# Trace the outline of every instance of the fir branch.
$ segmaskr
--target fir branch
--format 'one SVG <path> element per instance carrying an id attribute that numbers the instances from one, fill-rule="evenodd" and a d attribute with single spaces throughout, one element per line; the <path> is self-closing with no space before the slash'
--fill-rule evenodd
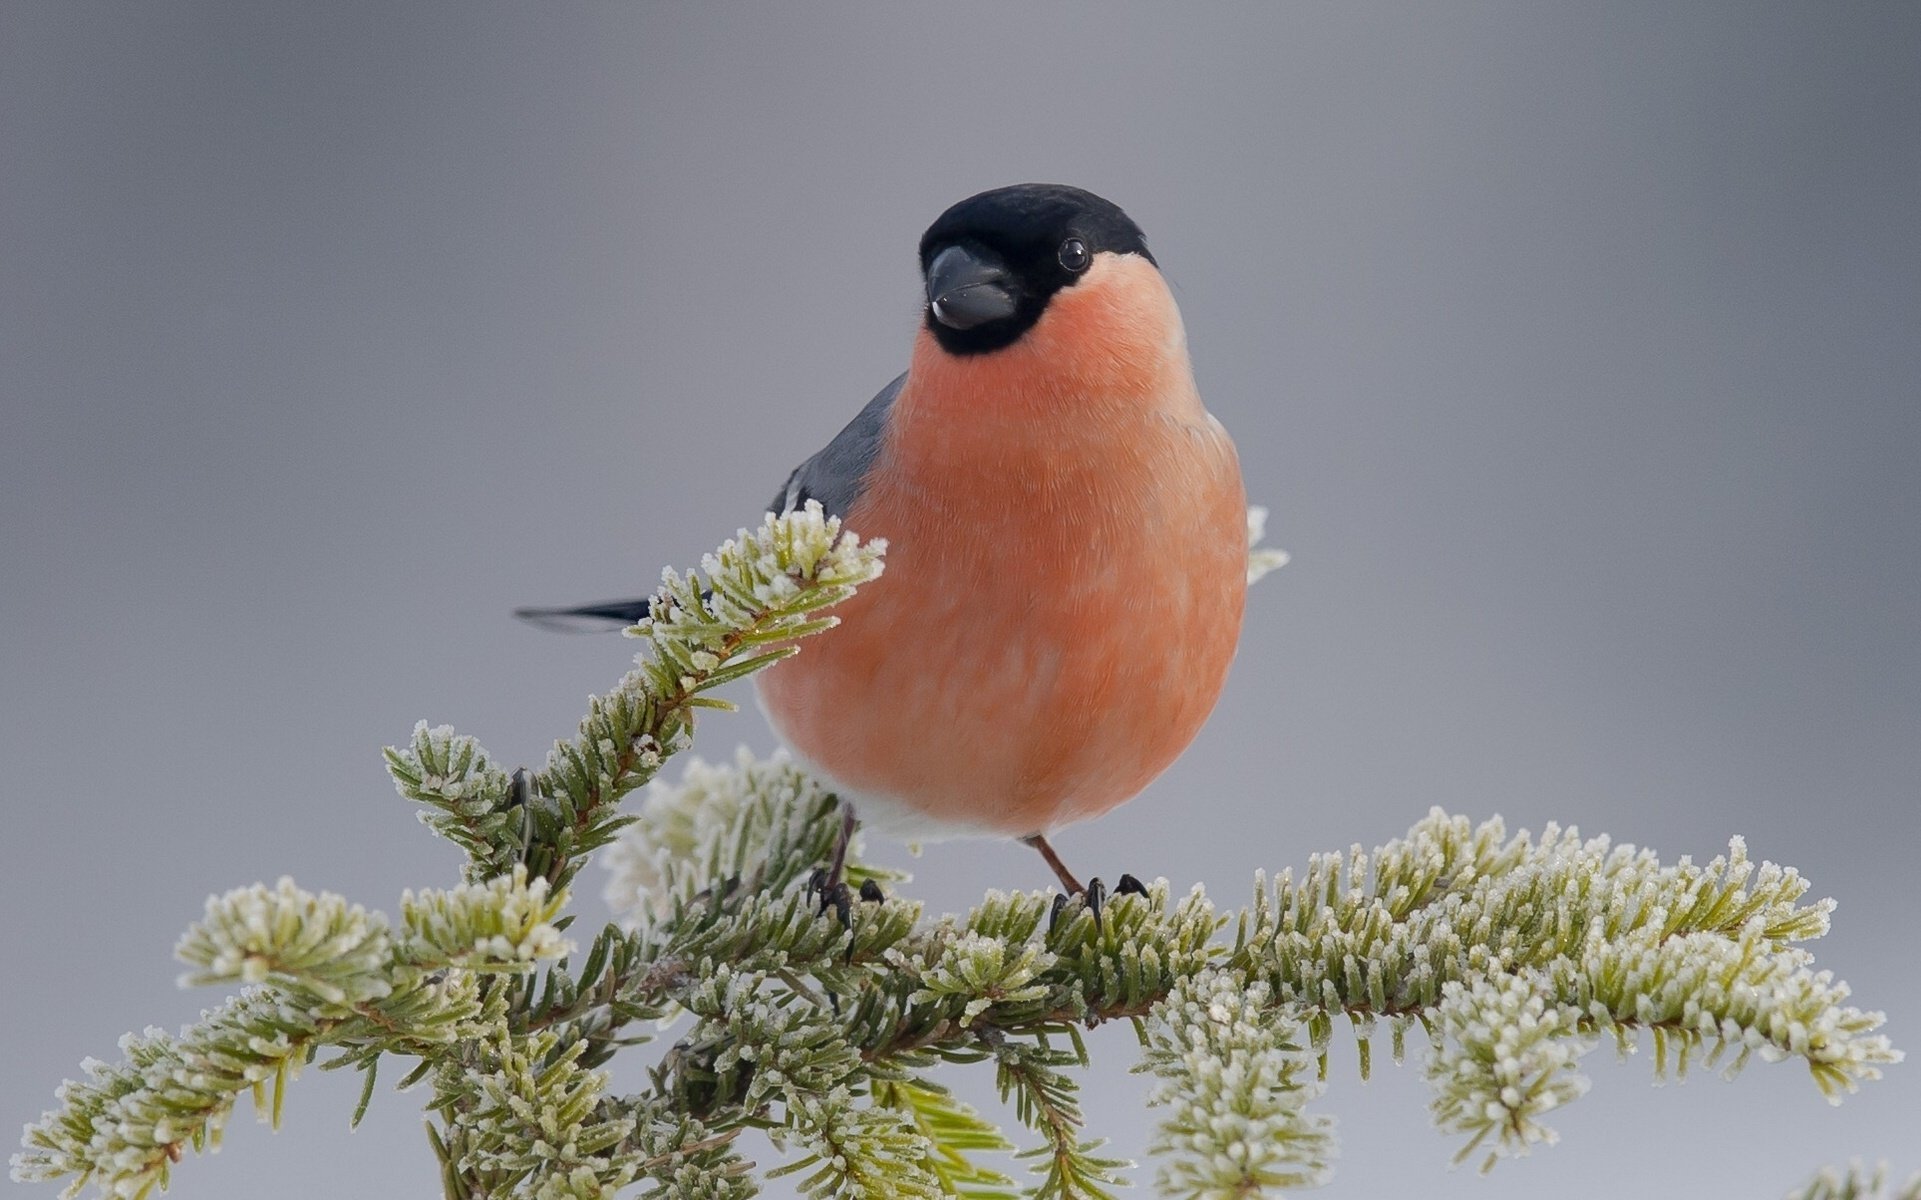
<path id="1" fill-rule="evenodd" d="M 888 1106 L 859 1105 L 856 1100 L 866 1081 L 867 1067 L 827 1006 L 764 974 L 716 965 L 711 976 L 683 992 L 683 1003 L 701 1021 L 675 1051 L 683 1063 L 699 1065 L 680 1074 L 680 1095 L 698 1094 L 700 1106 L 761 1124 L 779 1149 L 796 1144 L 803 1154 L 769 1176 L 800 1175 L 798 1190 L 810 1197 L 935 1197 L 941 1194 L 938 1177 L 927 1167 L 933 1148 L 912 1122 Z"/>
<path id="2" fill-rule="evenodd" d="M 742 893 L 781 891 L 828 856 L 838 832 L 837 798 L 783 752 L 761 761 L 742 748 L 730 766 L 691 760 L 675 784 L 656 783 L 649 787 L 633 822 L 608 849 L 602 861 L 610 876 L 602 894 L 620 922 L 633 929 L 683 929 L 693 908 L 712 896 L 716 881 Z M 907 880 L 907 873 L 875 867 L 864 860 L 862 836 L 857 832 L 850 847 L 846 876 L 855 887 L 869 878 L 886 885 Z"/>
<path id="3" fill-rule="evenodd" d="M 1198 884 L 1170 909 L 1170 893 L 1165 881 L 1156 880 L 1146 897 L 1123 896 L 1112 899 L 1097 922 L 1085 907 L 1079 907 L 1048 936 L 1047 945 L 1058 956 L 1057 970 L 1066 986 L 1066 1007 L 1081 1006 L 1074 1018 L 1092 1024 L 1121 1017 L 1139 1017 L 1164 998 L 1177 980 L 1195 975 L 1220 958 L 1224 950 L 1212 940 L 1224 921 Z M 1046 893 L 1037 893 L 1036 898 L 1052 898 Z"/>
<path id="4" fill-rule="evenodd" d="M 545 883 L 518 873 L 504 880 L 406 899 L 406 933 L 395 940 L 383 919 L 335 895 L 306 893 L 284 878 L 273 890 L 257 885 L 208 899 L 204 917 L 182 937 L 176 953 L 197 970 L 182 977 L 182 983 L 261 983 L 206 1014 L 175 1037 L 157 1029 L 122 1041 L 126 1062 L 118 1066 L 89 1062 L 89 1081 L 62 1085 L 59 1108 L 29 1127 L 13 1172 L 24 1180 L 75 1177 L 69 1195 L 95 1180 L 105 1195 L 140 1196 L 165 1185 L 184 1150 L 215 1148 L 236 1099 L 248 1092 L 277 1125 L 286 1083 L 324 1046 L 342 1051 L 330 1065 L 356 1064 L 368 1069 L 382 1053 L 425 1056 L 478 1035 L 503 1018 L 499 1002 L 482 995 L 478 972 L 529 969 L 534 955 L 557 955 L 566 943 L 547 920 L 565 900 L 547 900 Z"/>
<path id="5" fill-rule="evenodd" d="M 1099 925 L 1077 907 L 1046 933 L 1047 893 L 992 894 L 973 912 L 891 940 L 883 958 L 892 971 L 851 969 L 836 976 L 848 1036 L 872 1069 L 996 1057 L 1008 1092 L 1047 1134 L 1062 1186 L 1106 1184 L 1076 1176 L 1079 1135 L 1064 1050 L 1042 1048 L 1074 1025 L 1153 1013 L 1175 988 L 1219 964 L 1250 979 L 1281 1030 L 1302 1019 L 1310 1048 L 1325 1048 L 1335 1015 L 1354 1021 L 1364 1049 L 1373 1020 L 1386 1018 L 1397 1042 L 1409 1022 L 1436 1034 L 1436 1109 L 1446 1125 L 1509 1154 L 1552 1137 L 1538 1118 L 1586 1088 L 1572 1066 L 1598 1034 L 1626 1041 L 1649 1029 L 1660 1047 L 1683 1046 L 1803 1058 L 1826 1088 L 1846 1088 L 1899 1057 L 1874 1031 L 1881 1018 L 1841 1005 L 1845 990 L 1806 969 L 1806 954 L 1788 943 L 1824 932 L 1830 904 L 1802 904 L 1807 884 L 1791 870 L 1750 864 L 1740 843 L 1706 867 L 1661 864 L 1650 854 L 1551 828 L 1538 840 L 1436 814 L 1374 853 L 1316 856 L 1300 885 L 1287 873 L 1272 888 L 1261 882 L 1230 950 L 1211 940 L 1222 920 L 1198 888 L 1172 906 L 1164 883 L 1110 903 Z M 723 819 L 699 835 L 683 823 L 679 841 L 642 830 L 651 876 L 690 896 L 716 862 L 712 851 L 744 828 Z M 786 909 L 745 943 L 713 943 L 744 954 L 748 946 L 793 948 L 796 967 L 825 971 L 824 948 Z M 745 811 L 772 786 L 765 767 L 744 765 L 729 780 L 703 766 L 691 775 L 703 797 L 740 789 L 731 812 Z M 713 1079 L 730 1031 L 718 1025 L 675 1060 L 688 1079 Z M 665 788 L 649 800 L 657 816 L 681 800 Z M 683 926 L 693 909 L 683 903 L 666 913 L 666 926 Z M 768 912 L 765 899 L 727 908 L 742 915 Z M 715 965 L 705 959 L 684 965 L 701 976 Z M 795 880 L 801 867 L 789 862 L 774 873 Z M 781 827 L 765 813 L 752 826 Z"/>
<path id="6" fill-rule="evenodd" d="M 797 1095 L 786 1126 L 791 1135 L 778 1128 L 769 1132 L 778 1147 L 796 1140 L 806 1151 L 803 1157 L 767 1173 L 769 1178 L 797 1175 L 797 1190 L 810 1200 L 845 1197 L 851 1200 L 938 1200 L 945 1195 L 939 1177 L 927 1168 L 932 1148 L 913 1123 L 891 1108 L 856 1105 L 847 1089 L 836 1089 L 824 1095 Z"/>
<path id="7" fill-rule="evenodd" d="M 664 760 L 690 743 L 695 709 L 732 707 L 706 693 L 797 652 L 797 640 L 832 627 L 839 619 L 820 614 L 881 573 L 885 542 L 863 543 L 811 501 L 801 510 L 767 518 L 756 531 L 742 530 L 685 575 L 668 569 L 650 603 L 650 615 L 628 631 L 647 643 L 635 666 L 608 695 L 592 697 L 576 738 L 556 742 L 542 771 L 508 777 L 475 741 L 444 726 L 417 725 L 408 748 L 384 751 L 389 772 L 402 796 L 428 806 L 421 819 L 468 854 L 468 882 L 497 877 L 519 862 L 558 889 L 571 881 L 586 855 L 609 842 L 631 818 L 618 812 L 619 800 L 651 779 Z"/>
<path id="8" fill-rule="evenodd" d="M 1119 1172 L 1133 1164 L 1099 1155 L 1103 1140 L 1082 1138 L 1083 1117 L 1078 1101 L 1078 1086 L 1065 1069 L 1083 1062 L 1077 1037 L 1074 1050 L 1051 1046 L 1043 1034 L 1031 1043 L 1004 1042 L 996 1048 L 997 1084 L 1003 1102 L 1012 1097 L 1018 1119 L 1042 1135 L 1046 1145 L 1023 1153 L 1020 1157 L 1035 1160 L 1033 1171 L 1043 1178 L 1030 1194 L 1037 1200 L 1113 1200 L 1112 1188 L 1123 1184 Z"/>
<path id="9" fill-rule="evenodd" d="M 1656 1070 L 1798 1058 L 1835 1099 L 1901 1057 L 1800 943 L 1826 933 L 1831 911 L 1791 869 L 1749 863 L 1740 840 L 1705 868 L 1550 827 L 1538 838 L 1435 813 L 1378 850 L 1314 856 L 1301 876 L 1258 877 L 1246 909 L 1221 912 L 1198 885 L 1177 901 L 1164 880 L 1108 902 L 1099 920 L 1081 903 L 1053 914 L 1051 892 L 989 892 L 972 911 L 923 922 L 919 903 L 897 894 L 824 913 L 807 877 L 832 854 L 839 800 L 787 760 L 691 765 L 679 785 L 655 784 L 635 814 L 616 807 L 685 742 L 711 688 L 772 662 L 833 620 L 820 612 L 880 570 L 878 555 L 811 508 L 743 533 L 687 577 L 669 573 L 639 634 L 649 649 L 538 775 L 504 774 L 470 738 L 423 725 L 387 759 L 398 790 L 468 856 L 461 886 L 404 896 L 398 927 L 336 896 L 257 886 L 215 898 L 179 947 L 192 981 L 255 985 L 180 1033 L 129 1038 L 121 1065 L 94 1064 L 27 1133 L 13 1174 L 131 1197 L 164 1186 L 185 1148 L 213 1148 L 240 1093 L 277 1117 L 283 1084 L 322 1048 L 367 1075 L 359 1119 L 385 1055 L 419 1059 L 406 1082 L 433 1080 L 431 1139 L 448 1197 L 601 1197 L 636 1188 L 648 1198 L 742 1200 L 758 1186 L 735 1144 L 743 1129 L 765 1130 L 808 1195 L 1005 1197 L 1015 1185 L 974 1156 L 1009 1147 L 996 1128 L 929 1077 L 941 1067 L 992 1063 L 1003 1100 L 1038 1137 L 1032 1196 L 1105 1197 L 1123 1169 L 1084 1128 L 1074 1072 L 1087 1061 L 1081 1030 L 1126 1017 L 1140 1027 L 1160 1125 L 1161 1188 L 1180 1195 L 1245 1197 L 1314 1184 L 1333 1156 L 1330 1122 L 1307 1109 L 1338 1018 L 1355 1026 L 1365 1075 L 1372 1029 L 1426 1032 L 1437 1118 L 1490 1160 L 1553 1140 L 1544 1118 L 1587 1088 L 1578 1061 L 1594 1043 L 1653 1044 Z M 578 953 L 566 937 L 565 886 L 590 852 L 608 842 L 617 917 Z M 636 1096 L 610 1096 L 602 1066 L 659 1020 L 693 1018 Z M 851 880 L 905 880 L 855 857 Z"/>
<path id="10" fill-rule="evenodd" d="M 390 994 L 394 945 L 384 921 L 331 892 L 314 895 L 297 888 L 292 879 L 284 876 L 273 890 L 259 884 L 207 899 L 202 920 L 191 927 L 176 946 L 175 957 L 201 969 L 181 975 L 181 986 L 201 986 L 226 982 L 272 983 L 291 992 L 313 997 L 326 1006 L 351 1008 Z"/>
<path id="11" fill-rule="evenodd" d="M 964 1200 L 1014 1200 L 1013 1179 L 976 1162 L 968 1155 L 981 1152 L 996 1153 L 1014 1150 L 1014 1145 L 971 1106 L 957 1100 L 947 1089 L 924 1079 L 907 1077 L 875 1081 L 872 1090 L 875 1105 L 902 1112 L 932 1150 L 923 1165 L 938 1181 L 943 1195 L 960 1197 Z"/>
<path id="12" fill-rule="evenodd" d="M 607 1074 L 580 1067 L 581 1043 L 564 1045 L 548 1030 L 517 1040 L 502 1027 L 486 1040 L 473 1061 L 444 1069 L 438 1082 L 436 1105 L 448 1125 L 435 1141 L 443 1151 L 443 1166 L 463 1193 L 481 1197 L 512 1194 L 546 1200 L 603 1200 L 635 1180 L 643 1168 L 643 1156 L 629 1145 L 638 1121 L 603 1099 Z"/>
<path id="13" fill-rule="evenodd" d="M 937 960 L 921 972 L 921 986 L 907 998 L 911 1005 L 954 999 L 960 1003 L 959 1024 L 964 1027 L 972 1024 L 981 1014 L 998 1005 L 1017 1006 L 1046 997 L 1050 989 L 1038 979 L 1056 962 L 1054 956 L 1030 941 L 1005 941 L 970 930 L 943 945 Z"/>
<path id="14" fill-rule="evenodd" d="M 606 1062 L 617 1049 L 649 1041 L 647 1034 L 626 1034 L 625 1029 L 634 1022 L 656 1021 L 667 1015 L 665 1008 L 646 1000 L 632 984 L 658 965 L 640 957 L 644 948 L 638 941 L 611 925 L 597 935 L 577 972 L 570 958 L 559 962 L 514 995 L 513 1028 L 518 1035 L 553 1027 L 564 1044 L 583 1043 L 581 1065 L 592 1068 Z"/>
<path id="15" fill-rule="evenodd" d="M 636 1126 L 627 1147 L 640 1158 L 639 1168 L 646 1185 L 641 1194 L 644 1200 L 747 1200 L 759 1191 L 751 1173 L 752 1165 L 744 1160 L 732 1143 L 739 1129 L 714 1133 L 700 1122 L 672 1111 L 651 1098 L 631 1106 Z"/>
<path id="16" fill-rule="evenodd" d="M 1330 1175 L 1333 1144 L 1331 1120 L 1305 1111 L 1305 1105 L 1321 1091 L 1311 1056 L 1302 1043 L 1299 1017 L 1271 1004 L 1266 984 L 1247 981 L 1238 971 L 1209 969 L 1179 981 L 1155 1011 L 1143 1060 L 1134 1070 L 1150 1072 L 1162 1081 L 1148 1096 L 1147 1104 L 1169 1108 L 1149 1151 L 1170 1156 L 1155 1180 L 1162 1194 L 1206 1200 L 1234 1200 L 1317 1186 Z"/>
<path id="17" fill-rule="evenodd" d="M 83 1064 L 87 1079 L 63 1083 L 56 1094 L 61 1107 L 25 1129 L 23 1151 L 14 1157 L 11 1171 L 18 1182 L 51 1181 L 73 1176 L 63 1195 L 76 1196 L 89 1183 L 96 1183 L 102 1196 L 142 1198 L 170 1183 L 171 1169 L 189 1147 L 200 1153 L 217 1148 L 234 1104 L 242 1093 L 252 1093 L 257 1110 L 267 1112 L 266 1088 L 272 1087 L 271 1111 L 278 1113 L 285 1083 L 309 1057 L 321 1033 L 321 1022 L 282 994 L 264 987 L 251 989 L 230 1000 L 175 1037 L 156 1027 L 121 1039 L 122 1064 L 114 1065 L 90 1059 Z"/>
<path id="18" fill-rule="evenodd" d="M 1889 1179 L 1886 1163 L 1879 1163 L 1870 1168 L 1857 1161 L 1844 1168 L 1824 1168 L 1805 1184 L 1788 1195 L 1787 1200 L 1921 1200 L 1921 1171 L 1916 1172 L 1899 1184 Z"/>
<path id="19" fill-rule="evenodd" d="M 1285 872 L 1270 890 L 1258 881 L 1254 903 L 1241 919 L 1233 962 L 1273 985 L 1278 1000 L 1310 1009 L 1315 1037 L 1324 1043 L 1334 1014 L 1351 1016 L 1363 1031 L 1379 1016 L 1401 1025 L 1414 1018 L 1437 1024 L 1442 1043 L 1433 1070 L 1437 1118 L 1478 1142 L 1499 1128 L 1495 1153 L 1517 1154 L 1552 1136 L 1535 1118 L 1586 1088 L 1558 1039 L 1611 1035 L 1626 1050 L 1639 1030 L 1652 1033 L 1661 1070 L 1671 1046 L 1684 1070 L 1689 1056 L 1737 1049 L 1731 1070 L 1753 1055 L 1803 1058 L 1823 1092 L 1833 1100 L 1900 1057 L 1876 1030 L 1883 1017 L 1843 1005 L 1847 988 L 1809 968 L 1810 955 L 1788 944 L 1826 932 L 1832 901 L 1801 905 L 1808 883 L 1791 869 L 1749 863 L 1740 838 L 1704 869 L 1685 859 L 1666 867 L 1651 853 L 1549 826 L 1537 843 L 1524 834 L 1510 839 L 1497 819 L 1476 827 L 1435 810 L 1403 839 L 1374 852 L 1315 856 L 1299 885 Z M 1547 1059 L 1507 1061 L 1501 1037 L 1520 1037 Z"/>
<path id="20" fill-rule="evenodd" d="M 802 510 L 768 518 L 757 531 L 742 530 L 703 561 L 700 571 L 682 575 L 669 569 L 651 600 L 650 616 L 630 630 L 649 644 L 635 667 L 608 696 L 593 698 L 575 740 L 556 742 L 544 770 L 534 776 L 528 806 L 529 829 L 523 859 L 535 873 L 561 886 L 570 881 L 585 855 L 608 842 L 632 819 L 618 813 L 619 800 L 651 779 L 664 759 L 689 744 L 697 707 L 731 707 L 705 693 L 797 652 L 795 640 L 831 628 L 839 619 L 815 614 L 850 597 L 857 586 L 880 575 L 885 542 L 863 543 L 812 500 Z"/>
<path id="21" fill-rule="evenodd" d="M 1455 1159 L 1462 1162 L 1492 1137 L 1482 1170 L 1490 1170 L 1499 1157 L 1524 1154 L 1536 1143 L 1553 1144 L 1559 1136 L 1537 1118 L 1585 1094 L 1590 1082 L 1573 1068 L 1592 1045 L 1592 1038 L 1568 1035 L 1581 1023 L 1572 1010 L 1556 1006 L 1529 975 L 1446 983 L 1443 1000 L 1433 1020 L 1438 1033 L 1427 1076 L 1435 1088 L 1434 1114 L 1441 1127 L 1470 1135 Z"/>
<path id="22" fill-rule="evenodd" d="M 417 815 L 434 832 L 458 845 L 469 857 L 464 877 L 472 883 L 508 873 L 519 860 L 523 847 L 524 812 L 509 775 L 497 766 L 473 738 L 456 734 L 450 725 L 429 728 L 425 721 L 419 721 L 406 750 L 388 746 L 383 752 L 389 774 L 401 796 L 429 807 Z"/>
<path id="23" fill-rule="evenodd" d="M 568 900 L 565 892 L 551 892 L 547 879 L 529 880 L 524 866 L 515 865 L 511 874 L 450 889 L 402 895 L 402 932 L 399 951 L 405 961 L 420 971 L 452 968 L 488 972 L 525 972 L 538 961 L 562 958 L 574 949 L 555 924 Z"/>

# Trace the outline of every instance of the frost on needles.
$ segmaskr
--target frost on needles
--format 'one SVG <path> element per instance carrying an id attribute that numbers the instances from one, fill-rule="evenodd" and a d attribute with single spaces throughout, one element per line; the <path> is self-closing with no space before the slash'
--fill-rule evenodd
<path id="1" fill-rule="evenodd" d="M 747 1197 L 776 1175 L 809 1196 L 1106 1197 L 1129 1172 L 1084 1125 L 1077 1082 L 1089 1028 L 1124 1019 L 1137 1028 L 1143 1099 L 1160 1113 L 1152 1180 L 1157 1192 L 1188 1197 L 1275 1196 L 1328 1178 L 1336 1139 L 1320 1097 L 1338 1025 L 1350 1028 L 1366 1070 L 1381 1036 L 1398 1062 L 1411 1033 L 1424 1042 L 1435 1117 L 1482 1166 L 1554 1139 L 1553 1112 L 1588 1089 L 1581 1059 L 1598 1045 L 1651 1049 L 1656 1073 L 1797 1059 L 1833 1100 L 1901 1057 L 1801 944 L 1826 933 L 1831 910 L 1792 869 L 1750 862 L 1740 838 L 1705 867 L 1551 826 L 1536 837 L 1434 810 L 1401 840 L 1311 858 L 1302 872 L 1255 879 L 1247 905 L 1219 909 L 1200 886 L 1176 897 L 1165 881 L 1110 901 L 1099 922 L 1076 904 L 1050 922 L 1050 892 L 988 892 L 971 912 L 928 917 L 892 873 L 855 855 L 850 880 L 883 882 L 885 898 L 856 904 L 845 927 L 806 890 L 838 830 L 835 796 L 785 758 L 700 764 L 621 807 L 691 740 L 698 709 L 730 707 L 709 692 L 802 648 L 796 642 L 835 624 L 828 609 L 880 574 L 883 553 L 810 506 L 731 539 L 690 574 L 665 573 L 637 665 L 531 773 L 501 769 L 472 738 L 423 724 L 386 759 L 400 793 L 467 858 L 461 882 L 402 897 L 397 922 L 286 880 L 217 895 L 179 943 L 187 983 L 241 987 L 177 1035 L 154 1029 L 123 1039 L 119 1063 L 90 1061 L 25 1135 L 13 1177 L 130 1198 L 166 1188 L 186 1152 L 214 1149 L 240 1096 L 277 1123 L 288 1086 L 307 1063 L 362 1072 L 361 1119 L 384 1064 L 427 1093 L 429 1139 L 447 1197 Z M 569 887 L 594 851 L 604 850 L 616 923 L 587 939 L 571 927 Z M 639 1092 L 615 1094 L 604 1064 L 678 1020 Z M 1006 1111 L 986 1116 L 949 1094 L 941 1078 L 963 1070 L 992 1071 Z M 744 1159 L 739 1136 L 764 1131 L 782 1160 L 764 1170 Z M 1258 513 L 1250 514 L 1250 578 L 1285 559 L 1260 547 Z M 1807 1195 L 1854 1195 L 1851 1176 Z"/>

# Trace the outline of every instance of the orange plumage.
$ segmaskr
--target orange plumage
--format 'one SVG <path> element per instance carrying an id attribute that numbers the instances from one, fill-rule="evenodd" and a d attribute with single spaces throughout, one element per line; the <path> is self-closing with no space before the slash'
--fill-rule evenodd
<path id="1" fill-rule="evenodd" d="M 860 494 L 843 515 L 853 530 L 889 541 L 887 573 L 837 610 L 843 623 L 757 678 L 760 695 L 773 724 L 804 760 L 848 793 L 864 816 L 898 827 L 946 826 L 1016 835 L 1043 833 L 1108 810 L 1137 794 L 1187 747 L 1216 702 L 1238 639 L 1246 587 L 1246 504 L 1233 444 L 1196 392 L 1179 311 L 1156 265 L 1139 254 L 1098 254 L 1075 283 L 1056 292 L 1032 327 L 1011 344 L 986 354 L 951 354 L 924 328 Z"/>

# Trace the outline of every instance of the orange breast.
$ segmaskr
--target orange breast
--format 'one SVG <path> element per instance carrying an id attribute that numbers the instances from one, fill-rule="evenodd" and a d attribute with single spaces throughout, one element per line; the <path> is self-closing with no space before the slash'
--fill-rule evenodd
<path id="1" fill-rule="evenodd" d="M 941 822 L 1016 835 L 1041 832 L 1108 810 L 1137 794 L 1190 743 L 1218 697 L 1238 639 L 1245 593 L 1245 501 L 1233 446 L 1195 393 L 1177 311 L 1157 271 L 1143 259 L 1104 255 L 1079 286 L 1058 294 L 1038 325 L 1011 348 L 983 356 L 951 357 L 923 330 L 868 488 L 845 516 L 852 529 L 889 542 L 887 573 L 836 611 L 843 623 L 757 678 L 768 715 L 798 754 L 859 800 L 882 800 Z"/>

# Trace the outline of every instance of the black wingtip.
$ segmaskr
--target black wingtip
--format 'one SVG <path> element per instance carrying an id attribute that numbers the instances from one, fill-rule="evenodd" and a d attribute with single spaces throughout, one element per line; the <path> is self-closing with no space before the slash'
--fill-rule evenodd
<path id="1" fill-rule="evenodd" d="M 524 607 L 513 610 L 514 617 L 547 631 L 567 633 L 593 633 L 613 631 L 634 625 L 650 614 L 650 602 L 645 599 L 608 602 L 574 607 Z"/>

